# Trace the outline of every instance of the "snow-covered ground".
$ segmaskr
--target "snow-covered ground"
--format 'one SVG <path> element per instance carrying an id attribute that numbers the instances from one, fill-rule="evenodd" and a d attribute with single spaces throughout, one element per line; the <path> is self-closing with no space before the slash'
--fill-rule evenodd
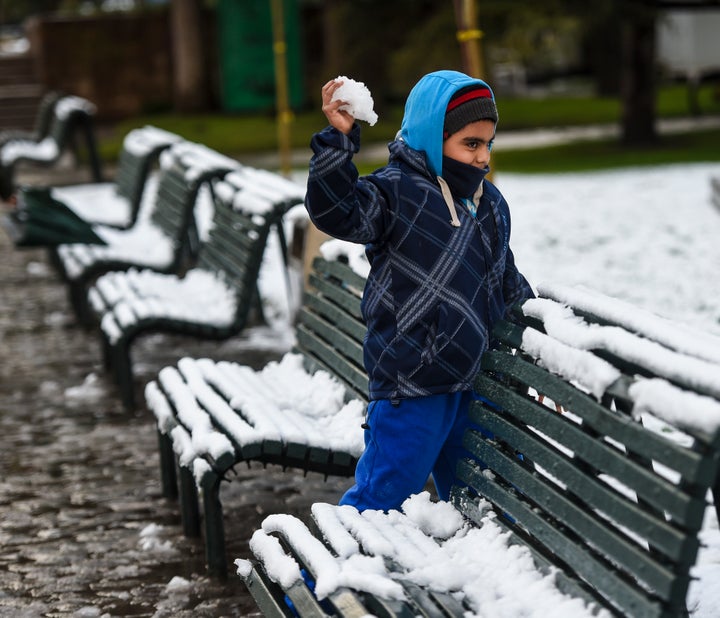
<path id="1" fill-rule="evenodd" d="M 720 176 L 720 164 L 695 164 L 665 166 L 584 173 L 528 175 L 496 173 L 495 180 L 510 204 L 513 227 L 511 241 L 517 264 L 533 285 L 546 281 L 579 283 L 678 320 L 686 322 L 720 334 L 720 211 L 711 204 L 710 177 Z"/>

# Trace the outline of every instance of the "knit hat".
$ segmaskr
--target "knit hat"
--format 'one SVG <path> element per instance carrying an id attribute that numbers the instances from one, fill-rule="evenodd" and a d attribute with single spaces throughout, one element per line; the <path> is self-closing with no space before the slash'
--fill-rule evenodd
<path id="1" fill-rule="evenodd" d="M 488 119 L 497 123 L 498 117 L 496 105 L 491 91 L 487 86 L 478 84 L 462 88 L 453 94 L 447 107 L 444 124 L 444 135 L 445 139 L 471 122 Z"/>

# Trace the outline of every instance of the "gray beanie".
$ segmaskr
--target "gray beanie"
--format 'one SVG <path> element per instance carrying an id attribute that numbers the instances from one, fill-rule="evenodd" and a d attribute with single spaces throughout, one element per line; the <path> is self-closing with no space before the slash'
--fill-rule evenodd
<path id="1" fill-rule="evenodd" d="M 490 89 L 483 85 L 478 84 L 459 89 L 452 97 L 447 107 L 444 124 L 444 139 L 458 131 L 471 122 L 487 119 L 497 123 L 498 119 L 497 109 Z"/>

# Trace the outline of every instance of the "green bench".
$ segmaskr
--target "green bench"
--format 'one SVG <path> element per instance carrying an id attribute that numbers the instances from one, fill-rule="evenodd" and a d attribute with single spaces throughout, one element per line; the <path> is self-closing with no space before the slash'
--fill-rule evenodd
<path id="1" fill-rule="evenodd" d="M 140 335 L 170 333 L 201 339 L 223 340 L 239 334 L 247 325 L 254 306 L 262 320 L 262 310 L 257 284 L 269 234 L 274 228 L 278 234 L 282 255 L 287 256 L 282 218 L 290 208 L 302 202 L 305 189 L 275 174 L 245 167 L 228 174 L 214 185 L 214 213 L 208 239 L 200 245 L 195 266 L 181 275 L 134 269 L 107 273 L 98 278 L 88 292 L 89 302 L 100 326 L 105 365 L 112 373 L 126 409 L 135 408 L 134 378 L 131 357 L 131 346 Z"/>
<path id="2" fill-rule="evenodd" d="M 129 131 L 124 140 L 114 181 L 51 187 L 25 186 L 18 190 L 16 207 L 4 217 L 3 222 L 16 247 L 47 247 L 52 265 L 58 266 L 56 248 L 58 244 L 81 243 L 105 244 L 94 227 L 98 225 L 126 230 L 136 222 L 142 203 L 151 203 L 156 184 L 155 177 L 151 175 L 161 153 L 172 144 L 182 140 L 179 136 L 151 126 L 147 126 Z"/>
<path id="3" fill-rule="evenodd" d="M 41 99 L 37 108 L 33 128 L 29 130 L 17 129 L 7 129 L 0 131 L 0 149 L 6 143 L 17 140 L 26 140 L 38 143 L 48 135 L 55 105 L 59 99 L 64 95 L 58 91 L 48 91 Z"/>
<path id="4" fill-rule="evenodd" d="M 470 410 L 480 429 L 469 430 L 464 442 L 471 456 L 460 462 L 450 504 L 433 502 L 427 495 L 412 497 L 400 513 L 357 512 L 354 508 L 315 504 L 308 522 L 286 515 L 270 515 L 252 537 L 253 560 L 236 560 L 239 572 L 265 616 L 279 616 L 304 615 L 448 616 L 483 615 L 529 615 L 545 606 L 547 615 L 591 615 L 676 617 L 687 615 L 686 598 L 700 544 L 699 537 L 709 507 L 706 497 L 717 489 L 720 439 L 720 340 L 587 290 L 561 286 L 540 286 L 540 298 L 528 301 L 516 311 L 517 321 L 497 324 L 495 348 L 485 353 L 475 387 L 481 397 Z"/>
<path id="5" fill-rule="evenodd" d="M 367 376 L 362 365 L 362 342 L 365 332 L 360 309 L 364 278 L 339 257 L 316 258 L 297 318 L 295 347 L 278 361 L 269 362 L 260 372 L 238 363 L 205 359 L 184 358 L 176 366 L 165 367 L 145 388 L 146 404 L 157 418 L 163 492 L 170 499 L 179 496 L 184 533 L 189 536 L 201 536 L 201 513 L 198 494 L 202 496 L 203 527 L 208 571 L 214 576 L 225 577 L 228 572 L 220 484 L 238 463 L 254 461 L 337 476 L 351 476 L 363 447 L 362 428 L 367 400 Z M 332 240 L 326 247 L 344 245 Z M 348 245 L 354 252 L 358 246 Z"/>
<path id="6" fill-rule="evenodd" d="M 23 163 L 35 166 L 49 167 L 56 164 L 65 152 L 76 151 L 78 146 L 77 137 L 83 136 L 93 181 L 99 182 L 102 178 L 101 165 L 95 137 L 93 121 L 96 110 L 95 105 L 80 97 L 70 95 L 60 97 L 52 106 L 52 115 L 47 135 L 39 141 L 33 139 L 11 139 L 0 146 L 0 198 L 7 201 L 17 189 L 14 176 L 18 165 Z"/>
<path id="7" fill-rule="evenodd" d="M 80 243 L 58 245 L 56 251 L 56 264 L 67 286 L 70 304 L 80 324 L 90 326 L 94 324 L 94 316 L 88 303 L 87 294 L 89 288 L 98 276 L 108 272 L 140 268 L 170 273 L 180 272 L 195 261 L 196 246 L 191 239 L 196 236 L 197 223 L 195 217 L 200 200 L 210 202 L 213 184 L 232 170 L 240 169 L 239 163 L 202 145 L 181 140 L 162 153 L 155 192 L 150 215 L 127 230 L 104 229 L 102 235 L 105 245 Z"/>
<path id="8" fill-rule="evenodd" d="M 68 207 L 85 221 L 94 225 L 104 225 L 120 229 L 130 228 L 136 223 L 146 191 L 151 192 L 150 179 L 162 153 L 173 144 L 183 139 L 178 135 L 150 125 L 131 130 L 124 138 L 113 181 L 109 182 L 73 185 L 53 187 L 50 193 L 51 197 Z"/>

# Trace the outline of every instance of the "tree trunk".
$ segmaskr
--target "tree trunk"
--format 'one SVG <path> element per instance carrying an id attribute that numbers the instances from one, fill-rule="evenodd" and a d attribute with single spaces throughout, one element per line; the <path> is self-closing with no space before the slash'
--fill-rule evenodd
<path id="1" fill-rule="evenodd" d="M 325 77 L 322 83 L 324 85 L 326 79 L 331 79 L 338 76 L 343 70 L 343 61 L 345 48 L 343 44 L 344 40 L 342 22 L 342 3 L 338 0 L 327 0 L 324 5 L 323 22 L 324 54 L 324 69 Z"/>
<path id="2" fill-rule="evenodd" d="M 202 10 L 200 0 L 171 0 L 171 9 L 170 14 L 171 24 L 173 71 L 174 105 L 176 110 L 182 112 L 204 111 L 207 107 L 209 97 L 205 58 L 203 43 Z"/>
<path id="3" fill-rule="evenodd" d="M 627 17 L 623 30 L 622 97 L 622 141 L 627 145 L 640 146 L 653 144 L 657 138 L 655 126 L 656 117 L 655 24 L 656 11 L 637 2 L 630 2 L 628 8 Z"/>

